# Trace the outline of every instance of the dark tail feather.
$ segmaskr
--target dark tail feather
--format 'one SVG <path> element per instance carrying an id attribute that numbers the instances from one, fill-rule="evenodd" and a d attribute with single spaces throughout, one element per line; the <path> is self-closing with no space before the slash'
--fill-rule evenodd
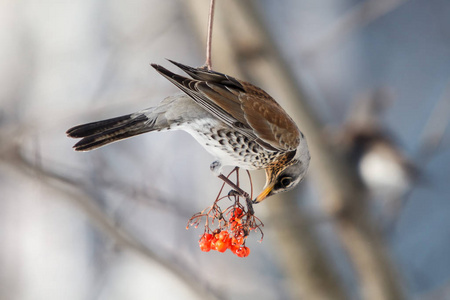
<path id="1" fill-rule="evenodd" d="M 76 126 L 69 129 L 66 133 L 69 137 L 73 138 L 77 138 L 86 137 L 98 133 L 102 132 L 107 129 L 114 128 L 127 123 L 130 119 L 132 115 L 127 115 L 105 120 L 94 122 Z"/>
<path id="2" fill-rule="evenodd" d="M 66 132 L 69 137 L 76 138 L 83 138 L 72 147 L 77 151 L 87 151 L 92 150 L 113 142 L 144 133 L 152 130 L 152 124 L 148 122 L 148 118 L 143 114 L 141 115 L 127 115 L 123 116 L 76 126 L 70 129 Z"/>
<path id="3" fill-rule="evenodd" d="M 179 63 L 169 59 L 169 63 L 170 62 L 175 65 L 181 69 L 195 80 L 207 81 L 219 83 L 223 85 L 230 86 L 244 91 L 244 88 L 240 82 L 234 78 L 225 74 L 209 70 L 203 67 L 195 68 Z M 154 64 L 151 65 L 159 72 L 164 74 L 162 67 Z M 165 70 L 165 71 L 173 74 L 172 72 Z"/>

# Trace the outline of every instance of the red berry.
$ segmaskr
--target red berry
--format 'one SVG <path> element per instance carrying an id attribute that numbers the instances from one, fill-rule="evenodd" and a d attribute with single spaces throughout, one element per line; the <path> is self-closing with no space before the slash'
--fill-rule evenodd
<path id="1" fill-rule="evenodd" d="M 232 242 L 232 238 L 228 238 L 226 242 L 228 250 L 229 249 L 231 249 L 232 245 L 233 247 Z"/>
<path id="2" fill-rule="evenodd" d="M 243 210 L 239 207 L 235 208 L 234 211 L 233 216 L 236 218 L 240 218 L 243 214 Z"/>
<path id="3" fill-rule="evenodd" d="M 217 250 L 216 245 L 216 244 L 219 240 L 218 239 L 214 237 L 214 238 L 211 239 L 211 249 L 213 250 Z"/>
<path id="4" fill-rule="evenodd" d="M 243 238 L 242 237 L 236 238 L 237 237 L 232 237 L 231 240 L 231 244 L 234 246 L 238 246 L 242 245 L 243 242 Z"/>
<path id="5" fill-rule="evenodd" d="M 231 231 L 239 230 L 239 229 L 242 225 L 240 223 L 240 219 L 239 221 L 235 221 L 230 224 L 229 227 Z"/>
<path id="6" fill-rule="evenodd" d="M 219 235 L 219 240 L 221 240 L 225 242 L 226 242 L 229 236 L 229 235 L 228 231 L 224 230 L 225 231 L 221 231 L 221 233 Z"/>
<path id="7" fill-rule="evenodd" d="M 205 252 L 209 252 L 211 249 L 211 242 L 207 242 L 203 243 L 200 243 L 200 247 L 201 251 Z"/>
<path id="8" fill-rule="evenodd" d="M 202 239 L 206 241 L 210 241 L 213 237 L 213 235 L 209 233 L 204 233 L 201 238 Z"/>
<path id="9" fill-rule="evenodd" d="M 237 250 L 240 249 L 240 245 L 235 245 L 231 244 L 229 247 L 230 251 L 235 254 L 238 254 L 235 252 L 239 251 Z"/>
<path id="10" fill-rule="evenodd" d="M 208 233 L 206 233 L 202 235 L 199 241 L 199 244 L 201 251 L 208 252 L 211 250 L 211 243 L 212 235 Z"/>
<path id="11" fill-rule="evenodd" d="M 248 247 L 244 246 L 245 247 L 240 247 L 240 248 L 236 250 L 235 254 L 239 257 L 247 257 L 250 253 L 250 249 Z"/>
<path id="12" fill-rule="evenodd" d="M 217 240 L 215 243 L 216 250 L 220 252 L 225 252 L 227 249 L 227 243 L 225 243 L 225 242 L 221 240 Z"/>

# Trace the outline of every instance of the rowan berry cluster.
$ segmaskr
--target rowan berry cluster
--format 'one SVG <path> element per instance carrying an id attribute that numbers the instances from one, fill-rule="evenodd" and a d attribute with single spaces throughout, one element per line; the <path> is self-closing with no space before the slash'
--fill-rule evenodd
<path id="1" fill-rule="evenodd" d="M 246 211 L 244 206 L 239 203 L 238 196 L 234 205 L 230 206 L 223 213 L 215 201 L 213 206 L 193 216 L 189 221 L 187 229 L 191 226 L 198 227 L 204 216 L 206 218 L 205 227 L 205 231 L 199 240 L 200 249 L 205 252 L 209 252 L 211 250 L 215 250 L 219 252 L 224 252 L 228 249 L 234 254 L 240 257 L 245 257 L 249 255 L 250 249 L 244 244 L 251 231 L 260 231 L 262 241 L 263 235 L 261 228 L 263 224 L 255 215 Z M 218 224 L 217 229 L 211 229 L 209 225 L 214 225 L 216 220 Z"/>
<path id="2" fill-rule="evenodd" d="M 246 237 L 244 227 L 242 224 L 243 211 L 239 207 L 233 210 L 232 216 L 229 220 L 229 224 L 228 229 L 217 229 L 212 233 L 204 233 L 201 237 L 199 241 L 199 245 L 201 250 L 205 252 L 209 252 L 211 250 L 215 250 L 220 252 L 224 252 L 228 249 L 233 253 L 239 257 L 247 257 L 250 253 L 250 249 L 245 246 L 245 241 Z"/>
<path id="3" fill-rule="evenodd" d="M 220 196 L 225 186 L 223 185 L 213 205 L 198 213 L 191 217 L 186 228 L 187 229 L 191 226 L 197 228 L 205 217 L 205 229 L 199 240 L 200 249 L 205 252 L 215 250 L 224 253 L 228 248 L 231 252 L 239 257 L 247 257 L 250 253 L 250 249 L 244 244 L 251 231 L 260 232 L 262 242 L 263 234 L 261 228 L 265 225 L 254 215 L 254 211 L 250 200 L 245 197 L 246 206 L 242 205 L 240 201 L 241 196 L 234 192 L 231 192 L 224 196 Z M 218 203 L 222 200 L 227 201 L 232 201 L 232 205 L 222 211 Z M 237 176 L 237 184 L 239 184 L 238 170 L 236 167 L 228 176 L 235 172 Z M 247 172 L 249 179 L 251 184 L 250 174 Z M 252 198 L 252 190 L 249 197 Z M 215 229 L 210 227 L 214 225 Z"/>

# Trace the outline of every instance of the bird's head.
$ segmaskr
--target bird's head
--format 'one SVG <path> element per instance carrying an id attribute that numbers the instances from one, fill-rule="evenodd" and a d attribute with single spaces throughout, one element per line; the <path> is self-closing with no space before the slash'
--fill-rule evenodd
<path id="1" fill-rule="evenodd" d="M 266 183 L 263 190 L 256 198 L 253 202 L 258 203 L 270 196 L 293 189 L 303 179 L 307 172 L 310 160 L 310 156 L 307 144 L 306 139 L 302 138 L 298 147 L 295 151 L 288 152 L 282 156 L 274 163 L 266 169 Z"/>

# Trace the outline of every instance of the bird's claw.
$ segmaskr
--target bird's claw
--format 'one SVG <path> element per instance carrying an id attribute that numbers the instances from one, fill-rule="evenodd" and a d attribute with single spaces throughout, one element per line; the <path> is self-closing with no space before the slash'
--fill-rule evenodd
<path id="1" fill-rule="evenodd" d="M 247 209 L 248 207 L 248 212 L 250 215 L 254 215 L 253 203 L 258 203 L 253 201 L 252 201 L 248 194 L 244 193 L 245 194 L 242 194 L 237 191 L 232 189 L 228 193 L 228 197 L 232 197 L 236 196 L 239 197 L 243 197 L 246 199 Z"/>
<path id="2" fill-rule="evenodd" d="M 228 196 L 228 197 L 241 196 L 242 196 L 240 193 L 235 190 L 233 190 L 233 189 L 229 191 Z"/>

